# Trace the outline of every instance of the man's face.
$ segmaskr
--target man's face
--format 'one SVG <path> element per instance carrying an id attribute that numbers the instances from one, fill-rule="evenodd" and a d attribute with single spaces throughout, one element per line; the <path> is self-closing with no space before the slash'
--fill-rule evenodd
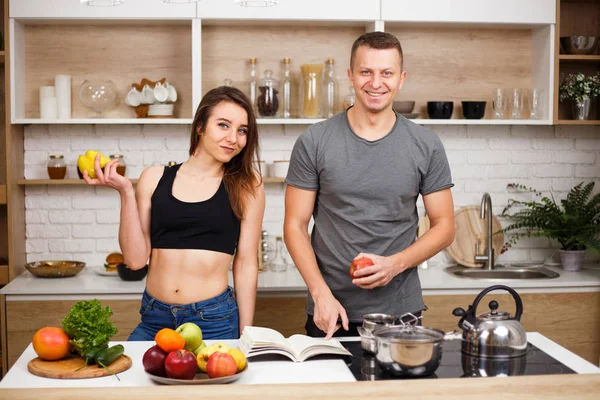
<path id="1" fill-rule="evenodd" d="M 359 103 L 366 111 L 376 113 L 389 109 L 391 109 L 394 98 L 402 86 L 406 73 L 401 71 L 401 61 L 399 53 L 397 49 L 375 49 L 365 46 L 360 46 L 356 51 L 353 66 L 353 68 L 348 70 L 348 76 L 355 90 L 356 96 L 356 103 Z"/>

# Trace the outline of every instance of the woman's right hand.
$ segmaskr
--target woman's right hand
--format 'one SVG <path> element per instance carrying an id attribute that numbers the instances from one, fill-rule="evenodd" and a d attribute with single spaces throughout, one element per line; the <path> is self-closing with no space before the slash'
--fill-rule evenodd
<path id="1" fill-rule="evenodd" d="M 107 163 L 104 168 L 104 172 L 100 167 L 100 155 L 97 154 L 94 161 L 94 170 L 97 178 L 90 178 L 87 170 L 83 171 L 83 180 L 89 185 L 96 185 L 110 187 L 115 189 L 122 193 L 124 193 L 133 187 L 131 181 L 127 178 L 117 173 L 116 169 L 119 164 L 118 160 L 112 160 Z"/>

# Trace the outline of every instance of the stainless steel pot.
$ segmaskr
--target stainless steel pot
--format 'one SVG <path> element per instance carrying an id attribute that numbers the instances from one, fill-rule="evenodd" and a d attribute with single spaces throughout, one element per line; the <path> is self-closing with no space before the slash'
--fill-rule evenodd
<path id="1" fill-rule="evenodd" d="M 414 325 L 419 319 L 410 313 L 403 315 L 400 319 L 400 325 L 378 328 L 371 333 L 376 342 L 376 359 L 382 369 L 393 375 L 400 376 L 424 376 L 433 374 L 439 366 L 442 356 L 442 344 L 444 340 L 457 339 L 457 334 L 453 332 L 447 334 L 437 329 Z M 404 316 L 409 316 L 414 319 L 407 323 L 403 322 Z"/>
<path id="2" fill-rule="evenodd" d="M 358 332 L 361 337 L 361 347 L 364 351 L 375 354 L 377 347 L 377 343 L 372 333 L 374 329 L 389 326 L 394 326 L 398 320 L 398 317 L 392 315 L 379 313 L 372 313 L 363 315 L 362 327 L 358 327 Z"/>

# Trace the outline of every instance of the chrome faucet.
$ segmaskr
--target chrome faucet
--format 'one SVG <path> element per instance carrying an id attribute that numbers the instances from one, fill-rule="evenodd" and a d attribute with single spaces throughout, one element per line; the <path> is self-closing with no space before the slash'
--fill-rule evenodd
<path id="1" fill-rule="evenodd" d="M 487 211 L 488 224 L 487 229 L 487 247 L 486 252 L 483 256 L 479 254 L 479 242 L 476 243 L 476 248 L 475 263 L 484 263 L 484 268 L 491 271 L 494 267 L 494 250 L 492 242 L 493 229 L 492 226 L 492 203 L 490 195 L 488 193 L 484 193 L 481 201 L 480 212 L 480 218 L 485 220 L 486 216 L 486 209 Z"/>

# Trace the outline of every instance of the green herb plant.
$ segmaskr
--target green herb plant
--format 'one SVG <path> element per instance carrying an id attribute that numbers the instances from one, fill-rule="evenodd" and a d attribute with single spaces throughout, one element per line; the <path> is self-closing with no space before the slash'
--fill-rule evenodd
<path id="1" fill-rule="evenodd" d="M 532 201 L 521 201 L 510 199 L 501 216 L 506 218 L 512 222 L 499 232 L 517 231 L 504 246 L 509 247 L 524 237 L 546 237 L 556 240 L 560 243 L 562 250 L 583 250 L 589 248 L 600 254 L 600 241 L 598 237 L 600 233 L 600 193 L 592 196 L 595 183 L 591 182 L 585 184 L 581 182 L 571 189 L 566 198 L 557 203 L 551 193 L 550 198 L 535 189 L 523 185 L 512 183 L 510 187 L 534 193 L 536 199 Z"/>
<path id="2" fill-rule="evenodd" d="M 586 76 L 580 72 L 576 74 L 570 74 L 560 85 L 560 101 L 573 100 L 580 103 L 584 100 L 594 99 L 600 97 L 600 75 Z"/>

